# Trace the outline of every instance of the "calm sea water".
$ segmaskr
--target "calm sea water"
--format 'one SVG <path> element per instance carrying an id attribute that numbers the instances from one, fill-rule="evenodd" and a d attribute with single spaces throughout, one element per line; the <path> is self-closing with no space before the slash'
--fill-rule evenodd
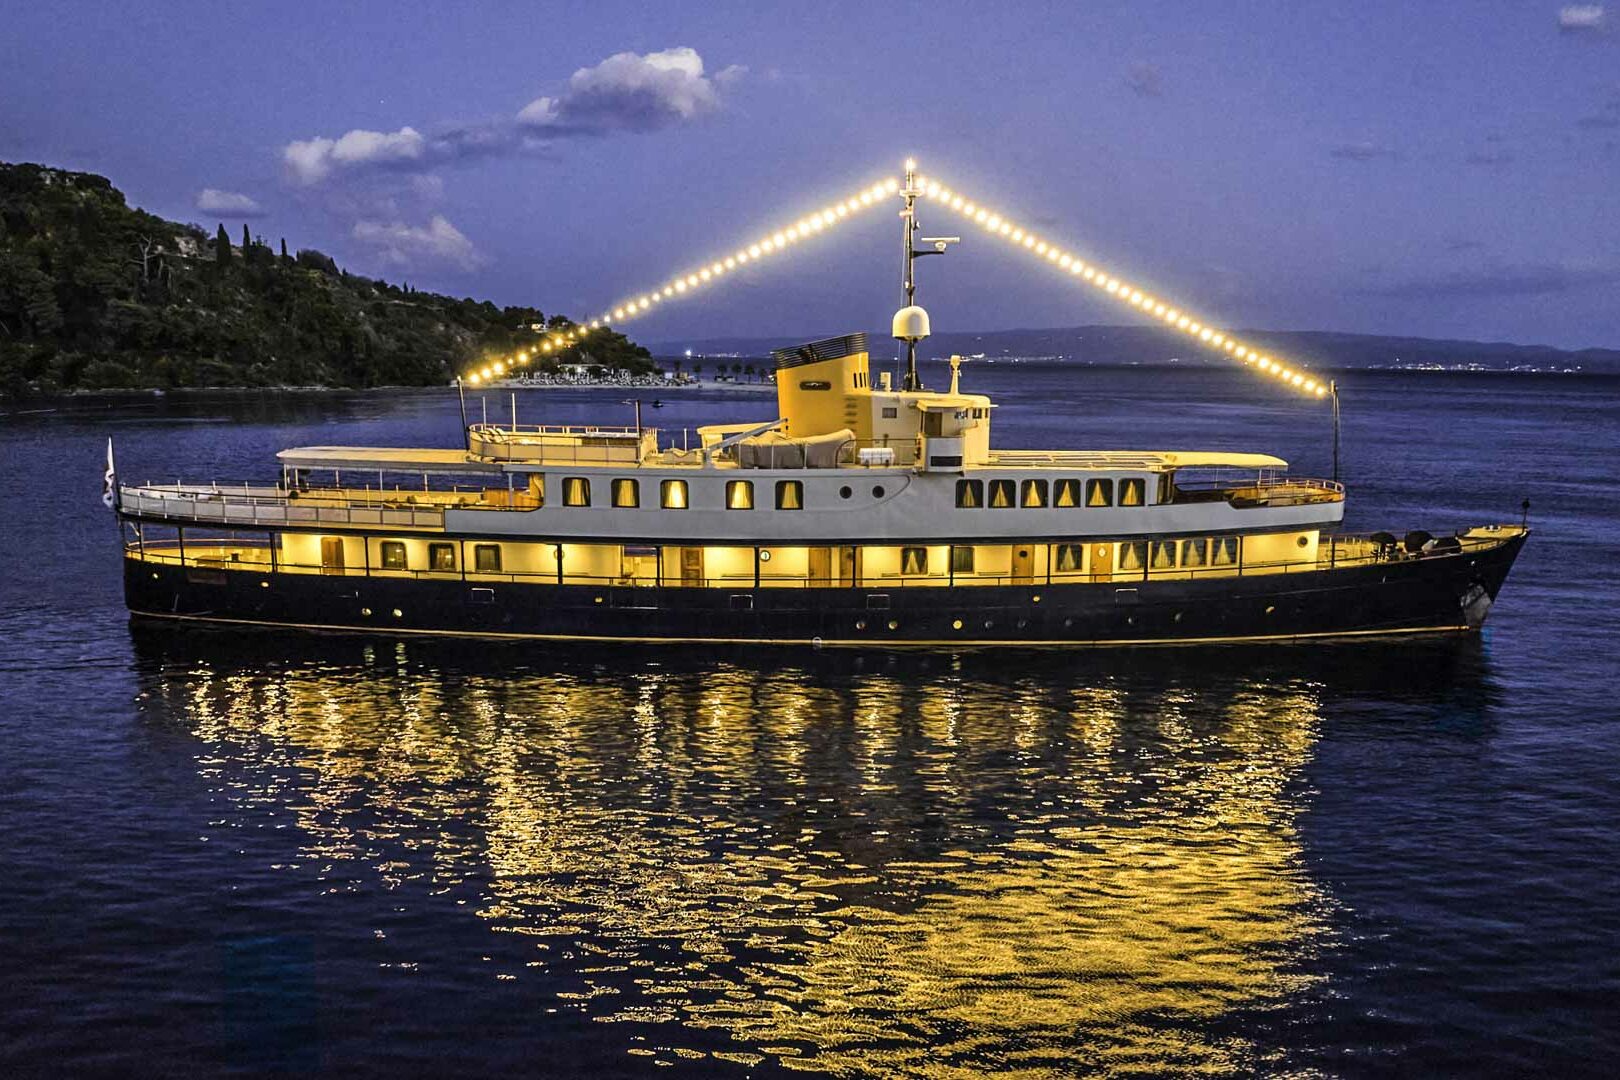
<path id="1" fill-rule="evenodd" d="M 270 479 L 274 451 L 297 444 L 453 444 L 454 398 L 421 393 L 75 403 L 0 417 L 0 495 L 9 540 L 0 585 L 0 1063 L 3 1072 L 595 1073 L 976 1075 L 980 1073 L 1609 1074 L 1620 1051 L 1620 706 L 1617 655 L 1620 381 L 1583 376 L 1351 375 L 1343 431 L 1352 528 L 1443 528 L 1516 519 L 1526 496 L 1537 528 L 1480 641 L 1063 654 L 909 654 L 584 648 L 131 627 L 121 602 L 115 526 L 97 501 L 105 437 L 114 436 L 125 479 Z M 968 368 L 967 383 L 998 394 L 1001 445 L 1269 449 L 1314 476 L 1330 469 L 1328 414 L 1229 371 L 1092 370 L 1002 363 Z M 679 393 L 645 418 L 664 427 L 775 415 L 771 397 Z M 525 394 L 519 420 L 629 422 L 621 390 Z"/>

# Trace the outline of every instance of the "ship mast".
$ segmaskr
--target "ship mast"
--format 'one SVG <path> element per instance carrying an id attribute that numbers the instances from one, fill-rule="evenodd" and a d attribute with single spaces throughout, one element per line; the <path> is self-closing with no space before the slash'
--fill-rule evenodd
<path id="1" fill-rule="evenodd" d="M 914 245 L 919 224 L 915 212 L 915 203 L 922 190 L 917 184 L 915 160 L 908 158 L 904 164 L 904 182 L 900 191 L 905 205 L 901 212 L 903 269 L 902 280 L 904 305 L 901 313 L 896 316 L 895 337 L 905 342 L 907 353 L 906 372 L 900 388 L 904 391 L 922 390 L 916 362 L 916 347 L 918 340 L 929 333 L 926 313 L 914 303 L 916 287 L 914 263 L 917 258 L 944 253 L 949 244 L 959 242 L 960 237 L 921 237 L 922 242 L 933 245 L 931 250 L 918 250 Z M 914 312 L 914 316 L 905 324 L 903 333 L 902 317 Z"/>

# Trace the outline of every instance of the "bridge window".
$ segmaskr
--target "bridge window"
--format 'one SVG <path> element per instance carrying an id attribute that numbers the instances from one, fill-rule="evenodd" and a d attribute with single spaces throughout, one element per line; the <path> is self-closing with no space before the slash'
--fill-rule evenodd
<path id="1" fill-rule="evenodd" d="M 1010 479 L 998 479 L 990 481 L 989 500 L 988 505 L 992 508 L 1011 508 L 1015 506 L 1015 482 Z"/>
<path id="2" fill-rule="evenodd" d="M 1186 540 L 1182 542 L 1181 557 L 1181 566 L 1186 567 L 1202 567 L 1208 564 L 1208 554 L 1209 540 L 1202 538 Z"/>
<path id="3" fill-rule="evenodd" d="M 449 543 L 429 543 L 428 548 L 428 559 L 429 569 L 435 571 L 454 571 L 456 567 L 455 546 Z"/>
<path id="4" fill-rule="evenodd" d="M 1156 570 L 1163 569 L 1174 569 L 1177 564 L 1177 541 L 1156 541 L 1152 543 L 1151 560 L 1151 567 Z"/>
<path id="5" fill-rule="evenodd" d="M 956 574 L 969 574 L 974 572 L 975 562 L 975 549 L 971 546 L 956 546 L 951 549 L 951 562 L 952 572 Z"/>
<path id="6" fill-rule="evenodd" d="M 1047 505 L 1048 483 L 1045 479 L 1030 479 L 1023 482 L 1021 505 L 1026 508 L 1043 508 Z"/>
<path id="7" fill-rule="evenodd" d="M 1144 506 L 1144 498 L 1145 484 L 1141 478 L 1125 478 L 1120 483 L 1120 506 Z"/>
<path id="8" fill-rule="evenodd" d="M 617 478 L 611 481 L 611 499 L 613 507 L 622 508 L 639 508 L 639 485 L 637 480 L 626 478 Z"/>
<path id="9" fill-rule="evenodd" d="M 1238 537 L 1217 537 L 1212 540 L 1211 564 L 1216 566 L 1235 565 L 1238 559 L 1239 541 Z"/>
<path id="10" fill-rule="evenodd" d="M 566 477 L 563 482 L 564 490 L 563 502 L 566 507 L 590 507 L 590 482 L 588 478 L 578 477 Z"/>
<path id="11" fill-rule="evenodd" d="M 965 479 L 956 481 L 956 501 L 955 505 L 959 508 L 981 508 L 984 504 L 984 485 L 982 480 Z"/>
<path id="12" fill-rule="evenodd" d="M 1125 542 L 1119 545 L 1119 567 L 1123 570 L 1141 570 L 1145 564 L 1147 557 L 1147 542 Z"/>
<path id="13" fill-rule="evenodd" d="M 1084 563 L 1084 544 L 1057 544 L 1055 548 L 1055 568 L 1057 572 L 1078 572 L 1082 570 Z"/>
<path id="14" fill-rule="evenodd" d="M 802 482 L 797 480 L 785 480 L 776 482 L 775 495 L 775 505 L 778 510 L 798 510 L 803 508 L 803 497 Z"/>
<path id="15" fill-rule="evenodd" d="M 477 544 L 474 549 L 475 555 L 475 571 L 483 573 L 498 573 L 502 570 L 501 549 L 498 544 Z"/>
<path id="16" fill-rule="evenodd" d="M 727 481 L 726 490 L 726 507 L 733 510 L 746 509 L 752 509 L 754 505 L 752 481 L 739 480 Z"/>
<path id="17" fill-rule="evenodd" d="M 1081 506 L 1081 498 L 1080 483 L 1077 479 L 1069 478 L 1057 480 L 1054 506 L 1060 508 L 1069 508 Z"/>
<path id="18" fill-rule="evenodd" d="M 1113 481 L 1109 479 L 1091 479 L 1086 482 L 1086 507 L 1105 507 L 1113 505 Z"/>
<path id="19" fill-rule="evenodd" d="M 918 547 L 902 547 L 901 552 L 901 575 L 922 575 L 927 573 L 927 547 L 916 546 Z"/>
<path id="20" fill-rule="evenodd" d="M 687 481 L 676 479 L 661 481 L 661 506 L 665 509 L 684 509 L 689 507 Z"/>

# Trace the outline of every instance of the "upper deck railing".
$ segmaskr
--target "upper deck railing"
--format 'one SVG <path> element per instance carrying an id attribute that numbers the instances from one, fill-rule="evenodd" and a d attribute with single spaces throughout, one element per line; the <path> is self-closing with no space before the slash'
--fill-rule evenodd
<path id="1" fill-rule="evenodd" d="M 468 447 L 471 454 L 489 460 L 552 464 L 636 466 L 658 451 L 658 428 L 551 425 L 508 425 L 474 424 L 468 428 Z"/>
<path id="2" fill-rule="evenodd" d="M 123 512 L 150 517 L 220 525 L 334 524 L 443 529 L 445 505 L 460 505 L 478 498 L 477 494 L 439 491 L 357 493 L 351 489 L 295 491 L 272 487 L 197 485 L 160 485 L 120 486 L 119 505 Z"/>

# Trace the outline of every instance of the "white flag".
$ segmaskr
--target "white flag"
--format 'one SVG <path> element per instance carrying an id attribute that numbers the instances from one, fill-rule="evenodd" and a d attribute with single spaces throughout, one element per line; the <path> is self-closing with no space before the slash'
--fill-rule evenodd
<path id="1" fill-rule="evenodd" d="M 107 447 L 107 458 L 102 501 L 107 508 L 114 508 L 116 501 L 116 476 L 114 462 L 112 440 L 109 436 Z"/>

